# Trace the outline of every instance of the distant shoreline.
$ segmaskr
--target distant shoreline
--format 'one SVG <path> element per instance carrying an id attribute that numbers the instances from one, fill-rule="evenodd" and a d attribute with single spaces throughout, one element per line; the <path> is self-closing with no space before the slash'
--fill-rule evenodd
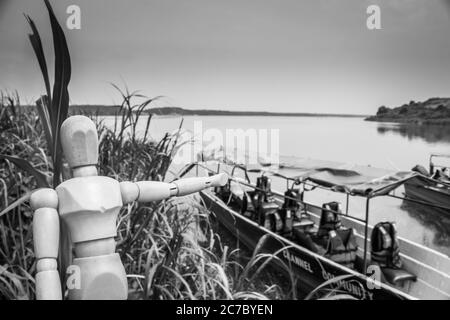
<path id="1" fill-rule="evenodd" d="M 187 109 L 176 107 L 163 107 L 161 108 L 151 108 L 144 111 L 143 114 L 149 114 L 165 116 L 261 116 L 292 117 L 344 117 L 363 118 L 369 115 L 345 114 L 317 113 L 308 113 L 304 112 L 300 113 L 278 112 L 256 111 L 229 111 L 205 109 Z M 103 116 L 114 116 L 120 114 L 120 110 L 119 106 L 89 105 L 71 105 L 69 111 L 72 114 L 77 114 L 84 113 L 95 114 Z"/>
<path id="2" fill-rule="evenodd" d="M 381 117 L 371 116 L 373 117 L 366 118 L 363 120 L 371 122 L 394 123 L 399 124 L 406 125 L 421 126 L 419 125 L 445 126 L 450 125 L 450 118 L 440 119 L 424 119 L 416 118 L 402 119 L 385 117 Z"/>
<path id="3" fill-rule="evenodd" d="M 450 125 L 450 98 L 431 98 L 422 102 L 409 101 L 411 102 L 408 104 L 404 104 L 401 106 L 393 108 L 389 108 L 382 106 L 379 108 L 376 114 L 365 119 L 367 121 L 400 123 L 412 125 Z"/>

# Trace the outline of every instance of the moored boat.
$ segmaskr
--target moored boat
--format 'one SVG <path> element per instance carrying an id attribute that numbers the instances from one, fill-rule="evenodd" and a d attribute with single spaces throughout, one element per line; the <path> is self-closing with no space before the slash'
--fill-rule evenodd
<path id="1" fill-rule="evenodd" d="M 245 167 L 240 167 L 245 173 L 245 179 L 233 177 L 237 166 L 233 166 L 229 185 L 225 188 L 200 192 L 204 202 L 213 213 L 216 219 L 250 249 L 254 249 L 263 237 L 262 251 L 274 254 L 280 259 L 273 259 L 273 264 L 281 270 L 289 269 L 296 275 L 300 287 L 304 290 L 310 290 L 331 279 L 338 279 L 334 287 L 360 299 L 450 299 L 450 260 L 448 256 L 395 235 L 395 224 L 385 222 L 372 226 L 368 225 L 369 205 L 370 199 L 381 196 L 389 196 L 390 192 L 417 175 L 413 173 L 406 172 L 374 177 L 379 172 L 372 168 L 362 167 L 353 170 L 338 168 L 311 168 L 297 177 L 285 177 L 276 173 L 271 174 L 263 171 L 256 184 L 251 183 Z M 366 219 L 361 219 L 345 214 L 333 203 L 318 205 L 304 202 L 302 195 L 308 185 L 345 193 L 349 196 L 366 197 Z M 270 190 L 270 176 L 286 179 L 288 187 L 285 193 Z M 327 214 L 337 220 L 330 219 L 334 226 L 323 232 Z M 200 167 L 210 172 L 207 164 L 192 164 L 190 168 Z M 326 238 L 319 237 L 321 229 Z M 183 174 L 189 171 L 189 166 L 185 169 Z M 303 191 L 298 192 L 299 187 L 303 187 Z"/>
<path id="2" fill-rule="evenodd" d="M 446 209 L 450 207 L 450 166 L 439 165 L 435 163 L 435 159 L 444 158 L 450 159 L 450 155 L 440 154 L 431 154 L 429 160 L 429 171 L 419 165 L 411 169 L 419 174 L 412 179 L 408 180 L 405 184 L 405 194 L 408 198 L 417 200 L 426 204 L 433 204 L 436 208 L 439 211 L 450 215 L 450 210 Z"/>

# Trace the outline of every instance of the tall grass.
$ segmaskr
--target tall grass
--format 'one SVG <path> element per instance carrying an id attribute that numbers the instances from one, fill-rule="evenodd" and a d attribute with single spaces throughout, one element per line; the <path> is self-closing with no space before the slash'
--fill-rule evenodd
<path id="1" fill-rule="evenodd" d="M 242 266 L 237 250 L 231 250 L 222 244 L 220 237 L 210 225 L 209 214 L 195 197 L 182 197 L 163 202 L 143 204 L 133 203 L 123 208 L 119 215 L 118 222 L 117 250 L 120 254 L 129 278 L 130 299 L 254 299 L 287 297 L 280 286 L 253 281 L 261 271 L 254 272 L 258 267 L 259 256 L 254 256 L 247 265 Z M 32 211 L 26 201 L 15 201 L 39 186 L 38 177 L 5 157 L 0 163 L 0 191 L 2 195 L 0 209 L 0 297 L 10 299 L 34 299 L 34 287 L 35 261 L 32 242 Z M 167 135 L 159 142 L 151 140 L 149 136 L 137 131 L 136 127 L 140 121 L 149 121 L 150 117 L 130 117 L 129 111 L 139 104 L 126 105 L 117 119 L 119 125 L 108 128 L 95 116 L 100 136 L 100 149 L 99 174 L 113 177 L 119 180 L 163 180 L 177 146 L 177 134 Z M 0 105 L 0 153 L 20 158 L 32 164 L 34 170 L 48 182 L 52 180 L 51 158 L 46 148 L 45 133 L 36 109 L 21 106 L 17 95 L 3 95 Z M 138 97 L 131 95 L 128 100 L 132 102 Z M 252 277 L 248 276 L 253 269 Z"/>
<path id="2" fill-rule="evenodd" d="M 6 155 L 0 162 L 0 188 L 2 196 L 0 202 L 0 294 L 3 298 L 17 299 L 27 298 L 34 295 L 34 281 L 31 275 L 35 272 L 31 239 L 32 233 L 31 223 L 32 219 L 32 213 L 26 202 L 31 190 L 37 187 L 40 179 L 49 179 L 50 164 L 43 148 L 44 143 L 40 134 L 40 124 L 33 112 L 29 113 L 22 112 L 18 106 L 20 102 L 17 94 L 11 95 L 2 94 L 0 96 L 0 154 Z M 28 171 L 17 170 L 16 159 L 34 163 L 35 176 Z"/>
<path id="3" fill-rule="evenodd" d="M 0 226 L 0 294 L 2 298 L 17 299 L 34 297 L 34 281 L 31 275 L 35 273 L 35 260 L 32 248 L 32 212 L 27 202 L 31 191 L 39 187 L 56 186 L 61 182 L 64 171 L 64 163 L 59 140 L 59 131 L 61 124 L 68 115 L 69 105 L 68 85 L 71 77 L 71 67 L 69 51 L 63 31 L 54 14 L 49 1 L 44 0 L 52 26 L 55 59 L 53 92 L 50 83 L 46 59 L 38 30 L 29 15 L 25 16 L 32 31 L 29 37 L 43 77 L 46 93 L 36 103 L 36 109 L 21 108 L 18 94 L 2 94 L 0 104 L 0 130 L 1 134 L 0 165 L 1 199 Z M 132 204 L 123 209 L 119 216 L 117 250 L 121 255 L 130 278 L 131 297 L 150 298 L 232 298 L 235 293 L 231 289 L 226 273 L 227 256 L 217 259 L 212 251 L 216 236 L 209 233 L 209 243 L 198 239 L 200 232 L 196 223 L 200 220 L 206 221 L 203 212 L 193 203 L 169 201 L 144 205 Z M 145 98 L 135 92 L 130 93 L 128 89 L 122 90 L 116 86 L 124 99 L 113 130 L 97 122 L 100 138 L 99 173 L 121 180 L 163 180 L 177 148 L 177 136 L 167 135 L 157 143 L 149 139 L 148 133 L 151 117 L 147 117 L 143 136 L 137 134 L 138 121 L 146 108 L 155 99 L 146 99 L 142 102 L 134 103 L 137 98 Z M 70 261 L 70 244 L 62 231 L 63 244 L 60 250 L 60 272 L 63 280 L 65 267 Z"/>

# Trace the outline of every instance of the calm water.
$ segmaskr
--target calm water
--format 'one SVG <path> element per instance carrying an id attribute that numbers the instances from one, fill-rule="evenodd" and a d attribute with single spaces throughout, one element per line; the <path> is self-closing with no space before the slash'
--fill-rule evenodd
<path id="1" fill-rule="evenodd" d="M 184 118 L 183 129 L 194 132 L 194 124 L 201 120 L 203 131 L 210 129 L 219 129 L 225 137 L 225 129 L 279 129 L 279 150 L 281 161 L 285 158 L 291 159 L 296 157 L 337 161 L 397 170 L 408 170 L 418 163 L 428 167 L 428 158 L 430 153 L 450 153 L 450 128 L 442 126 L 411 127 L 398 124 L 367 122 L 362 118 L 318 117 L 277 117 L 193 116 Z M 396 221 L 400 235 L 450 255 L 450 218 L 433 212 L 425 211 L 423 207 L 386 197 L 373 199 L 371 205 L 370 223 L 374 224 L 381 220 Z M 150 132 L 155 139 L 160 139 L 164 133 L 176 130 L 180 126 L 181 117 L 154 117 L 151 123 Z M 345 196 L 330 192 L 321 191 L 307 193 L 305 200 L 320 204 L 326 201 L 337 200 L 345 204 Z M 353 216 L 364 217 L 364 199 L 355 198 L 350 201 L 349 211 Z M 273 187 L 282 191 L 285 187 L 285 182 L 274 178 Z M 106 124 L 113 125 L 114 117 L 105 117 Z M 404 191 L 400 188 L 396 191 L 396 195 L 402 195 Z M 146 119 L 142 119 L 142 133 L 144 129 Z"/>

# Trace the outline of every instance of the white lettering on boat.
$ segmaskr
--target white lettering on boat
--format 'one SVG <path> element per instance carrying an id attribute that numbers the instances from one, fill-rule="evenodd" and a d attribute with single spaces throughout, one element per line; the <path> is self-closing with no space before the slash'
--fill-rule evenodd
<path id="1" fill-rule="evenodd" d="M 372 300 L 373 298 L 373 293 L 370 293 L 372 292 L 366 290 L 363 285 L 358 282 L 359 281 L 352 279 L 354 280 L 339 280 L 335 283 L 336 287 L 341 288 L 345 290 L 349 293 L 359 298 Z M 327 281 L 336 277 L 334 274 L 330 273 L 325 270 L 322 270 L 322 275 L 323 279 Z"/>
<path id="2" fill-rule="evenodd" d="M 299 267 L 311 273 L 313 273 L 310 263 L 289 252 L 288 250 L 284 250 L 283 253 L 284 258 L 293 263 Z"/>
<path id="3" fill-rule="evenodd" d="M 343 289 L 354 296 L 363 299 L 373 300 L 373 293 L 365 289 L 365 287 L 355 279 L 350 280 L 342 280 L 336 281 L 335 286 Z M 290 262 L 294 264 L 300 268 L 307 271 L 312 274 L 314 273 L 309 262 L 302 259 L 288 250 L 283 250 L 283 257 Z M 322 270 L 322 276 L 325 281 L 332 279 L 337 276 L 332 273 L 325 271 L 327 270 Z"/>

